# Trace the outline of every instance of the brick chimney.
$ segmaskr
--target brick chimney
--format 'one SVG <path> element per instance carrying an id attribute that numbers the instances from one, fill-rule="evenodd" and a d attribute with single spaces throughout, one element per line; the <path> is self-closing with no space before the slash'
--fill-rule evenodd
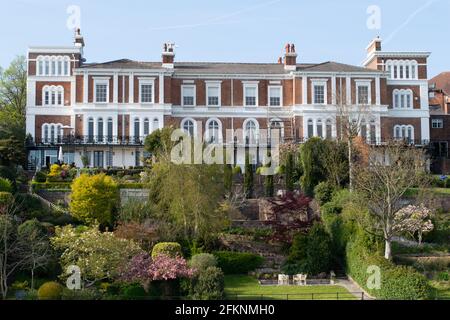
<path id="1" fill-rule="evenodd" d="M 162 67 L 164 68 L 173 69 L 174 67 L 174 61 L 175 55 L 174 50 L 175 44 L 173 43 L 166 43 L 163 45 L 162 62 Z"/>
<path id="2" fill-rule="evenodd" d="M 370 42 L 366 49 L 367 51 L 368 56 L 375 52 L 383 50 L 382 49 L 382 39 L 378 36 Z"/>
<path id="3" fill-rule="evenodd" d="M 295 45 L 293 44 L 289 44 L 288 42 L 285 47 L 284 66 L 285 70 L 294 71 L 296 70 L 297 66 L 296 67 L 297 61 L 297 54 L 295 50 Z"/>
<path id="4" fill-rule="evenodd" d="M 82 37 L 80 28 L 77 28 L 75 32 L 74 43 L 75 47 L 79 47 L 84 48 L 85 46 L 85 44 L 83 36 Z"/>

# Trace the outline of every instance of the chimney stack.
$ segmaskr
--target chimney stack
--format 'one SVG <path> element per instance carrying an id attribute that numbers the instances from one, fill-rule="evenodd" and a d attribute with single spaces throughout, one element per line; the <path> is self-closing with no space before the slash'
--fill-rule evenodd
<path id="1" fill-rule="evenodd" d="M 372 40 L 366 48 L 368 56 L 370 56 L 372 53 L 381 51 L 382 49 L 382 39 L 378 36 Z"/>
<path id="2" fill-rule="evenodd" d="M 297 66 L 297 54 L 295 50 L 295 44 L 291 44 L 287 43 L 285 47 L 284 66 L 285 70 L 294 71 L 296 70 Z"/>
<path id="3" fill-rule="evenodd" d="M 74 44 L 77 48 L 78 47 L 84 48 L 85 44 L 83 36 L 82 37 L 80 28 L 77 28 L 75 31 Z"/>
<path id="4" fill-rule="evenodd" d="M 174 51 L 175 45 L 174 43 L 164 43 L 163 47 L 162 60 L 162 64 L 163 68 L 172 69 L 174 68 L 174 61 L 175 55 Z"/>

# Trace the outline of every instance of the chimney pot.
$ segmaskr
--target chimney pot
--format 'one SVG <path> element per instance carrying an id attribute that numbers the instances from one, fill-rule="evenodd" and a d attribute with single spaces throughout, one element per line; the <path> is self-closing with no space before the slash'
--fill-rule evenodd
<path id="1" fill-rule="evenodd" d="M 163 47 L 162 60 L 162 65 L 164 68 L 173 69 L 174 67 L 174 60 L 175 56 L 174 49 L 175 45 L 176 44 L 167 42 L 168 43 L 164 43 Z"/>
<path id="2" fill-rule="evenodd" d="M 284 66 L 285 70 L 295 71 L 297 67 L 297 54 L 295 51 L 295 45 L 293 44 L 289 44 L 288 42 L 285 47 L 286 52 L 283 61 L 284 59 Z"/>

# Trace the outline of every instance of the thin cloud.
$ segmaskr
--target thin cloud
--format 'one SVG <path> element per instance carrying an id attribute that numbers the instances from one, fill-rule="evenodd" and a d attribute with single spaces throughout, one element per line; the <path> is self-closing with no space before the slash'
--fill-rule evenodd
<path id="1" fill-rule="evenodd" d="M 273 5 L 273 4 L 281 2 L 283 0 L 272 0 L 272 1 L 261 3 L 257 5 L 244 8 L 240 10 L 227 14 L 212 18 L 207 20 L 203 22 L 190 24 L 176 25 L 169 26 L 155 27 L 148 29 L 151 31 L 162 30 L 179 29 L 200 27 L 213 25 L 217 25 L 237 23 L 244 20 L 225 20 L 227 19 L 241 15 L 247 12 L 256 10 L 257 9 Z"/>
<path id="2" fill-rule="evenodd" d="M 396 35 L 410 23 L 412 22 L 415 17 L 423 11 L 425 10 L 439 0 L 429 0 L 429 1 L 412 13 L 404 22 L 387 37 L 384 41 L 385 44 L 390 42 Z"/>

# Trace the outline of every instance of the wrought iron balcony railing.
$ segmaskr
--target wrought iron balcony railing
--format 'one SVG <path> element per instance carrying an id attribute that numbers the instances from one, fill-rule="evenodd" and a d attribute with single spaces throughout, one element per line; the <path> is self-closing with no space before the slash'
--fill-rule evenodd
<path id="1" fill-rule="evenodd" d="M 84 136 L 78 136 L 70 135 L 68 136 L 59 136 L 52 138 L 35 138 L 34 141 L 28 143 L 29 146 L 50 146 L 73 145 L 106 145 L 143 146 L 146 137 L 114 136 L 90 136 L 92 135 Z"/>

